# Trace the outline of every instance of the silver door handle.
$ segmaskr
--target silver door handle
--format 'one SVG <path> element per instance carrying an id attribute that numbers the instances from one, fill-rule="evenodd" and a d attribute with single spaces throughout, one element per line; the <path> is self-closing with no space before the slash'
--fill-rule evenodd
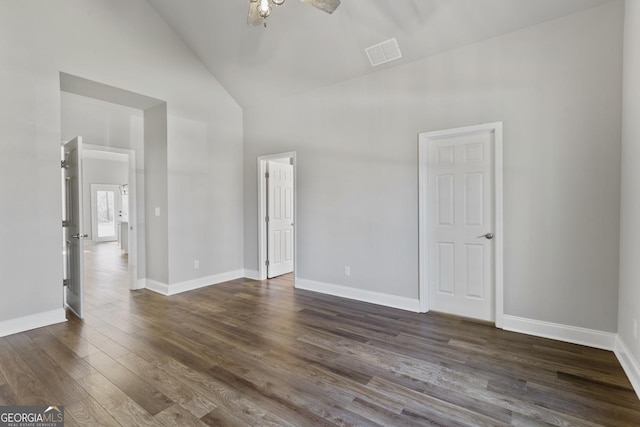
<path id="1" fill-rule="evenodd" d="M 88 238 L 88 234 L 74 234 L 76 235 L 72 235 L 71 237 L 77 239 L 81 239 Z"/>
<path id="2" fill-rule="evenodd" d="M 483 235 L 477 237 L 479 238 L 485 238 L 489 240 L 493 239 L 494 238 L 494 234 L 489 232 Z"/>

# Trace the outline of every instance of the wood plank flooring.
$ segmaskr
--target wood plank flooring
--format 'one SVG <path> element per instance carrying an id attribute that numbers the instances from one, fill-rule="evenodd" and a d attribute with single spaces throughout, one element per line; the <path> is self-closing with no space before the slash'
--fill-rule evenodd
<path id="1" fill-rule="evenodd" d="M 167 298 L 146 290 L 128 291 L 126 281 L 126 257 L 120 256 L 112 243 L 88 246 L 86 261 L 87 275 L 86 318 L 82 322 L 69 314 L 69 322 L 0 338 L 0 404 L 64 404 L 68 426 L 98 426 L 180 426 L 229 425 L 320 426 L 343 425 L 374 426 L 550 426 L 640 426 L 640 403 L 615 356 L 610 352 L 502 331 L 489 325 L 439 314 L 416 314 L 293 289 L 290 275 L 268 281 L 236 280 Z"/>

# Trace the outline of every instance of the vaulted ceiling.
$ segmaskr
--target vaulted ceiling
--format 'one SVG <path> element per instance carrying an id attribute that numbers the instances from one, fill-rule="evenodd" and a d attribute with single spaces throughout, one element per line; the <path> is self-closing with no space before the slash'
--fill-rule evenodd
<path id="1" fill-rule="evenodd" d="M 304 92 L 439 53 L 603 4 L 611 0 L 344 0 L 334 14 L 330 15 L 297 0 L 286 0 L 282 6 L 275 7 L 265 27 L 248 27 L 245 22 L 250 0 L 147 0 L 162 16 L 241 106 L 246 107 L 272 101 L 278 97 Z M 393 37 L 397 38 L 403 57 L 399 60 L 372 69 L 364 49 Z"/>

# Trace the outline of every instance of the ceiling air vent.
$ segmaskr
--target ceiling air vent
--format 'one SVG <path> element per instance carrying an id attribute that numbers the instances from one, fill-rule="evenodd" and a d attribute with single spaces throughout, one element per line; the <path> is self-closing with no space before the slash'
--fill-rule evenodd
<path id="1" fill-rule="evenodd" d="M 402 54 L 399 47 L 396 39 L 393 38 L 365 49 L 372 66 L 376 66 L 395 60 L 402 58 Z"/>

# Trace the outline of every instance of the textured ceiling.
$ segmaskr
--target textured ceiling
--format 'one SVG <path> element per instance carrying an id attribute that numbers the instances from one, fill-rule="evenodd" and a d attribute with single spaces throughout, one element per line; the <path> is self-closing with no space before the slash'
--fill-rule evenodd
<path id="1" fill-rule="evenodd" d="M 196 54 L 239 104 L 245 107 L 273 101 L 279 97 L 304 92 L 382 69 L 396 66 L 435 54 L 573 13 L 605 3 L 611 0 L 342 0 L 342 4 L 333 15 L 329 15 L 297 0 L 286 0 L 285 5 L 275 7 L 266 27 L 248 27 L 245 23 L 249 0 L 147 0 Z M 403 54 L 401 60 L 374 68 L 370 64 L 363 49 L 396 36 Z"/>

